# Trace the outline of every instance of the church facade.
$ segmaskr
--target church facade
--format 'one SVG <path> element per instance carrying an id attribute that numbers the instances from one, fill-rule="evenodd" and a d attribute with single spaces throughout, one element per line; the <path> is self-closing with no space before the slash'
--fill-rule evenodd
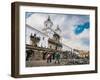
<path id="1" fill-rule="evenodd" d="M 63 45 L 62 47 L 61 36 L 61 29 L 60 29 L 58 24 L 56 27 L 56 29 L 53 29 L 52 27 L 54 23 L 52 21 L 49 15 L 46 21 L 44 21 L 44 29 L 43 27 L 42 31 L 36 30 L 38 29 L 32 28 L 35 26 L 31 26 L 27 24 L 26 25 L 26 36 L 25 34 L 26 38 L 26 44 L 28 45 L 32 45 L 30 46 L 36 47 L 49 48 L 55 50 L 62 50 Z"/>

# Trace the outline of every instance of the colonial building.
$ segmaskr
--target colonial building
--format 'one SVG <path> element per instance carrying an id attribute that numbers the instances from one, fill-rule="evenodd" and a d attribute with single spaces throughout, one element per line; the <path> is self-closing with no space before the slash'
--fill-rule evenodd
<path id="1" fill-rule="evenodd" d="M 53 21 L 52 23 L 51 19 L 49 15 L 48 18 L 44 23 L 44 27 L 43 32 L 47 34 L 49 36 L 48 43 L 48 48 L 54 49 L 57 50 L 61 50 L 62 46 L 61 41 L 60 42 L 61 39 L 61 35 L 60 37 L 61 31 L 59 27 L 59 26 L 58 24 L 55 30 L 51 27 L 53 27 Z"/>
<path id="2" fill-rule="evenodd" d="M 34 47 L 40 47 L 48 48 L 48 37 L 49 39 L 48 35 L 47 35 L 40 31 L 31 26 L 30 27 L 27 23 L 26 26 L 26 34 L 25 32 L 26 44 L 29 45 L 30 45 Z M 36 45 L 37 46 L 35 46 L 35 45 Z"/>
<path id="3" fill-rule="evenodd" d="M 47 53 L 54 53 L 56 51 L 60 51 L 58 52 L 63 53 L 65 51 L 70 51 L 71 53 L 72 49 L 71 48 L 67 46 L 62 43 L 62 39 L 61 32 L 62 32 L 59 26 L 59 25 L 54 26 L 54 24 L 51 19 L 49 15 L 48 17 L 44 22 L 44 26 L 42 30 L 38 30 L 33 27 L 37 27 L 35 26 L 31 26 L 27 24 L 26 25 L 26 30 L 25 34 L 26 42 L 26 60 L 33 58 L 31 59 L 34 60 L 32 59 L 36 60 L 40 60 L 45 59 L 46 52 Z M 63 56 L 63 59 L 66 55 L 66 52 Z M 55 27 L 57 28 L 54 28 Z"/>
<path id="4" fill-rule="evenodd" d="M 31 45 L 34 47 L 41 47 L 48 48 L 56 50 L 61 50 L 62 48 L 61 35 L 60 36 L 61 32 L 61 31 L 58 24 L 56 27 L 56 29 L 54 29 L 52 28 L 54 23 L 52 21 L 49 15 L 46 21 L 44 21 L 44 29 L 43 27 L 42 31 L 36 30 L 38 29 L 32 28 L 35 26 L 32 26 L 32 27 L 27 24 L 26 25 L 26 44 Z"/>
<path id="5" fill-rule="evenodd" d="M 78 56 L 81 58 L 89 58 L 89 51 L 87 51 L 79 50 L 79 52 Z"/>

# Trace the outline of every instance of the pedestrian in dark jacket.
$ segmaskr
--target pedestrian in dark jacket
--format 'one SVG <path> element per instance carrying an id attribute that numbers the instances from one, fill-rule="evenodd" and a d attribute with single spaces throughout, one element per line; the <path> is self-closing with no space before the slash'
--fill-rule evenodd
<path id="1" fill-rule="evenodd" d="M 55 54 L 55 64 L 58 63 L 56 64 L 60 64 L 60 54 L 61 53 L 57 52 Z"/>

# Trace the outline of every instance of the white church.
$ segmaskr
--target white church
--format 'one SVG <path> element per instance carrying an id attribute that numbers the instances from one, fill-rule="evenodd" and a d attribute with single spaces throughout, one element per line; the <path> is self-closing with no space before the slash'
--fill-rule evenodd
<path id="1" fill-rule="evenodd" d="M 46 21 L 44 21 L 44 29 L 43 27 L 42 31 L 35 29 L 36 26 L 31 26 L 28 24 L 26 24 L 26 29 L 25 33 L 26 31 L 25 35 L 26 41 L 25 43 L 29 45 L 34 45 L 35 43 L 37 47 L 50 48 L 51 49 L 58 50 L 67 51 L 65 50 L 70 51 L 73 49 L 69 47 L 62 42 L 62 33 L 61 35 L 62 32 L 58 24 L 54 30 L 53 26 L 54 24 L 51 19 L 49 15 Z M 38 40 L 36 43 L 35 38 L 35 36 Z"/>

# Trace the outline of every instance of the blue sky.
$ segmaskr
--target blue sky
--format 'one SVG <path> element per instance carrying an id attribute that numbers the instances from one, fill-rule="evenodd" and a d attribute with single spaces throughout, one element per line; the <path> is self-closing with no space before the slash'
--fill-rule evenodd
<path id="1" fill-rule="evenodd" d="M 54 14 L 38 13 L 26 12 L 26 16 L 25 14 L 26 19 L 26 23 L 30 25 L 31 26 L 32 26 L 41 31 L 44 27 L 44 21 L 47 19 L 48 15 L 49 15 L 51 19 L 54 24 L 52 27 L 54 30 L 58 24 L 59 25 L 61 30 L 62 30 L 62 34 L 60 35 L 62 35 L 62 39 L 63 43 L 73 48 L 80 49 L 90 50 L 89 49 L 89 44 L 90 46 L 89 41 L 90 41 L 89 38 L 90 40 L 89 36 L 90 38 L 89 34 L 90 26 L 89 15 L 80 15 L 76 14 L 78 15 L 74 14 Z"/>
<path id="2" fill-rule="evenodd" d="M 25 17 L 26 18 L 30 17 L 33 13 L 34 12 L 26 12 Z"/>
<path id="3" fill-rule="evenodd" d="M 77 25 L 76 26 L 75 30 L 74 31 L 74 32 L 76 35 L 81 34 L 84 30 L 85 29 L 89 29 L 90 27 L 90 23 L 89 22 L 85 22 L 85 23 Z"/>

